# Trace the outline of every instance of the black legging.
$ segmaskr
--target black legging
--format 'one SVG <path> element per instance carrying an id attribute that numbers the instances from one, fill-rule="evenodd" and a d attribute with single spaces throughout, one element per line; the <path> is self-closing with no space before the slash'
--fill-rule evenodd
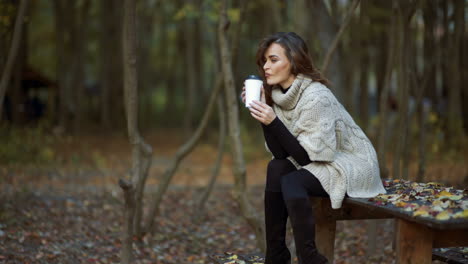
<path id="1" fill-rule="evenodd" d="M 309 196 L 327 197 L 328 195 L 316 177 L 311 173 L 304 169 L 297 170 L 295 166 L 286 157 L 291 156 L 302 166 L 306 165 L 312 162 L 304 148 L 300 145 L 298 141 L 289 131 L 284 125 L 278 117 L 273 122 L 266 126 L 262 125 L 266 142 L 268 147 L 275 158 L 269 162 L 267 170 L 266 191 L 282 192 L 284 200 L 300 198 L 306 198 Z"/>
<path id="2" fill-rule="evenodd" d="M 310 196 L 327 197 L 328 195 L 317 178 L 310 172 L 304 169 L 297 170 L 293 164 L 288 159 L 277 159 L 275 158 L 269 162 L 267 170 L 266 189 L 267 191 L 278 192 L 283 192 L 283 200 L 288 200 L 300 198 L 306 198 Z"/>

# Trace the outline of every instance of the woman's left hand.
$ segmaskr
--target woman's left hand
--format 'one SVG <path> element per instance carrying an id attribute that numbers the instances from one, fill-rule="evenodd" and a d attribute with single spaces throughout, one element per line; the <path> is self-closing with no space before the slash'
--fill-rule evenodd
<path id="1" fill-rule="evenodd" d="M 254 100 L 250 105 L 249 109 L 253 117 L 265 125 L 269 125 L 276 117 L 276 115 L 273 109 L 268 105 L 267 104 L 260 101 Z"/>

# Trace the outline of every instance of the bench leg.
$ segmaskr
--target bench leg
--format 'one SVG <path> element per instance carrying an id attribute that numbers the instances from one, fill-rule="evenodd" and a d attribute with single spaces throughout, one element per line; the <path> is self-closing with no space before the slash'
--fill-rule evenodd
<path id="1" fill-rule="evenodd" d="M 328 259 L 329 263 L 333 263 L 334 251 L 335 234 L 336 228 L 336 221 L 328 219 L 323 219 L 317 218 L 316 225 L 316 233 L 315 237 L 318 251 Z"/>
<path id="2" fill-rule="evenodd" d="M 399 219 L 397 225 L 397 264 L 428 264 L 432 263 L 432 249 L 433 233 L 431 229 L 427 227 L 401 219 Z"/>
<path id="3" fill-rule="evenodd" d="M 326 198 L 321 200 L 317 200 L 312 202 L 314 209 L 314 213 L 316 220 L 316 228 L 315 238 L 318 251 L 328 259 L 329 263 L 333 263 L 334 255 L 334 247 L 336 227 L 336 221 L 331 215 L 331 210 L 329 202 Z"/>

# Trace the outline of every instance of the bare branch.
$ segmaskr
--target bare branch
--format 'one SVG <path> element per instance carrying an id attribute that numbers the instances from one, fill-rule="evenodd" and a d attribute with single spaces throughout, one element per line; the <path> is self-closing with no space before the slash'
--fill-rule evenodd
<path id="1" fill-rule="evenodd" d="M 360 0 L 354 0 L 351 5 L 351 7 L 344 20 L 330 47 L 329 48 L 323 62 L 321 70 L 325 74 L 329 64 L 332 56 L 337 47 L 340 40 L 344 32 L 344 31 L 349 24 L 351 20 L 353 14 L 360 2 Z"/>

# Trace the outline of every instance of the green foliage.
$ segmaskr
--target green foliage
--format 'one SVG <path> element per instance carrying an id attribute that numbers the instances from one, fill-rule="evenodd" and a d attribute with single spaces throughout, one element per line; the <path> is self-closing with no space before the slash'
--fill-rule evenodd
<path id="1" fill-rule="evenodd" d="M 240 21 L 240 9 L 238 8 L 229 8 L 227 12 L 229 20 L 232 22 L 236 23 Z"/>
<path id="2" fill-rule="evenodd" d="M 200 15 L 200 10 L 196 8 L 193 4 L 187 3 L 189 4 L 184 4 L 176 13 L 173 18 L 177 21 L 187 18 L 190 19 L 194 18 L 198 18 Z"/>
<path id="3" fill-rule="evenodd" d="M 13 28 L 16 11 L 16 7 L 14 4 L 2 1 L 1 3 L 0 1 L 0 36 L 4 36 L 4 35 L 9 33 L 12 29 Z"/>
<path id="4" fill-rule="evenodd" d="M 24 128 L 8 127 L 0 127 L 0 164 L 5 165 L 32 164 L 42 164 L 51 163 L 55 157 L 55 153 L 51 146 L 54 141 L 54 137 L 46 133 L 45 129 L 41 126 L 34 128 L 28 127 Z"/>

